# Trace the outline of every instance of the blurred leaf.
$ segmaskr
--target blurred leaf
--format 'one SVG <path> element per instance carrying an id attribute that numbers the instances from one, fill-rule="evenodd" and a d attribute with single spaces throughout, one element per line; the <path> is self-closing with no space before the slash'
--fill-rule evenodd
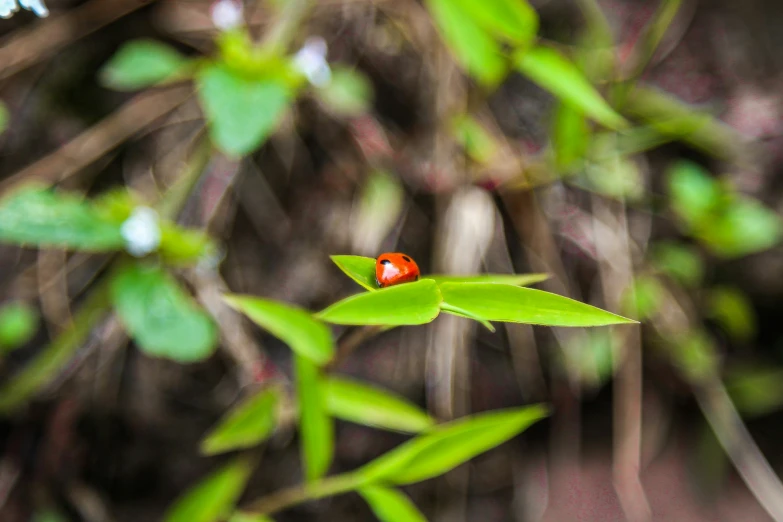
<path id="1" fill-rule="evenodd" d="M 718 375 L 719 362 L 712 338 L 703 330 L 696 329 L 681 334 L 675 339 L 670 351 L 676 364 L 691 383 L 700 384 Z"/>
<path id="2" fill-rule="evenodd" d="M 341 115 L 350 116 L 358 115 L 368 110 L 373 100 L 373 90 L 372 85 L 365 75 L 358 71 L 352 69 L 336 67 L 332 69 L 331 81 L 323 88 L 318 90 L 318 95 L 325 105 L 334 112 Z"/>
<path id="3" fill-rule="evenodd" d="M 250 448 L 266 440 L 273 431 L 277 420 L 276 411 L 280 393 L 274 388 L 268 388 L 243 401 L 239 406 L 223 417 L 220 421 L 203 440 L 200 447 L 202 454 L 212 455 L 234 450 Z"/>
<path id="4" fill-rule="evenodd" d="M 69 522 L 70 519 L 66 517 L 58 511 L 51 509 L 45 509 L 40 511 L 36 511 L 35 515 L 32 518 L 31 522 Z"/>
<path id="5" fill-rule="evenodd" d="M 10 120 L 10 115 L 8 109 L 4 103 L 0 102 L 0 134 L 2 134 L 6 129 Z"/>
<path id="6" fill-rule="evenodd" d="M 671 24 L 680 7 L 682 0 L 664 0 L 658 4 L 658 8 L 651 22 L 644 30 L 644 35 L 638 40 L 635 50 L 634 65 L 634 71 L 631 76 L 636 76 L 641 74 L 654 55 L 667 30 Z"/>
<path id="7" fill-rule="evenodd" d="M 441 36 L 457 60 L 468 73 L 484 85 L 490 86 L 497 85 L 505 75 L 507 70 L 506 62 L 502 54 L 499 44 L 479 26 L 477 20 L 460 5 L 453 0 L 427 0 L 426 5 L 432 16 Z"/>
<path id="8" fill-rule="evenodd" d="M 542 273 L 532 273 L 530 274 L 487 274 L 465 275 L 426 275 L 427 279 L 435 280 L 438 284 L 447 283 L 494 283 L 521 286 L 527 286 L 550 279 L 550 274 Z"/>
<path id="9" fill-rule="evenodd" d="M 636 85 L 623 107 L 625 112 L 647 123 L 661 134 L 684 142 L 715 157 L 731 160 L 741 157 L 745 142 L 737 132 L 711 115 L 700 111 L 667 94 L 652 88 Z"/>
<path id="10" fill-rule="evenodd" d="M 609 105 L 572 62 L 557 50 L 547 47 L 538 46 L 526 51 L 517 52 L 514 56 L 515 65 L 520 72 L 542 87 L 573 107 L 598 122 L 612 129 L 622 129 L 627 127 L 628 123 L 618 114 Z"/>
<path id="11" fill-rule="evenodd" d="M 644 182 L 638 167 L 632 158 L 621 155 L 615 146 L 610 154 L 604 154 L 596 162 L 588 164 L 586 171 L 586 178 L 589 182 L 589 189 L 610 197 L 622 200 L 639 200 L 644 194 Z"/>
<path id="12" fill-rule="evenodd" d="M 467 115 L 462 115 L 457 117 L 452 121 L 451 130 L 455 139 L 463 148 L 469 157 L 474 161 L 481 164 L 487 164 L 494 156 L 498 150 L 498 144 L 490 134 L 473 118 Z"/>
<path id="13" fill-rule="evenodd" d="M 696 250 L 692 247 L 677 243 L 671 242 L 659 242 L 654 246 L 652 256 L 654 265 L 661 271 L 684 285 L 691 287 L 697 287 L 702 282 L 704 268 L 701 258 Z"/>
<path id="14" fill-rule="evenodd" d="M 350 255 L 334 255 L 329 257 L 343 272 L 360 285 L 368 290 L 378 290 L 375 272 L 376 259 L 367 257 Z"/>
<path id="15" fill-rule="evenodd" d="M 544 405 L 534 405 L 511 410 L 500 410 L 468 417 L 435 427 L 429 432 L 417 437 L 379 457 L 358 470 L 357 475 L 370 483 L 380 481 L 398 484 L 410 484 L 431 478 L 442 474 L 486 451 L 514 437 L 535 422 L 547 416 L 549 412 Z"/>
<path id="16" fill-rule="evenodd" d="M 517 46 L 527 47 L 535 40 L 538 27 L 538 16 L 535 10 L 530 6 L 526 0 L 452 0 L 465 14 L 486 30 L 498 37 L 506 39 Z"/>
<path id="17" fill-rule="evenodd" d="M 274 78 L 252 79 L 240 75 L 221 65 L 212 65 L 202 69 L 198 74 L 196 81 L 201 104 L 208 122 L 212 139 L 218 147 L 229 156 L 238 157 L 248 154 L 258 148 L 274 131 L 290 103 L 291 94 L 288 89 L 281 81 Z"/>
<path id="18" fill-rule="evenodd" d="M 614 351 L 612 333 L 610 329 L 592 329 L 585 332 L 585 336 L 573 336 L 573 344 L 578 342 L 579 346 L 567 346 L 571 350 L 570 355 L 578 367 L 581 376 L 588 385 L 596 387 L 606 383 L 614 372 L 613 355 Z"/>
<path id="19" fill-rule="evenodd" d="M 358 294 L 337 302 L 317 314 L 318 318 L 324 321 L 337 324 L 364 325 L 414 325 L 429 323 L 438 315 L 441 296 L 435 281 L 426 279 L 420 281 L 393 286 L 375 291 Z"/>
<path id="20" fill-rule="evenodd" d="M 397 179 L 386 172 L 379 170 L 374 170 L 367 179 L 355 204 L 351 219 L 352 238 L 355 248 L 364 251 L 375 251 L 383 240 L 393 228 L 399 219 L 403 207 L 404 191 Z"/>
<path id="21" fill-rule="evenodd" d="M 27 186 L 0 200 L 0 241 L 32 246 L 63 248 L 94 252 L 102 252 L 122 249 L 124 244 L 119 225 L 106 220 L 87 203 L 75 195 L 53 191 L 34 186 Z"/>
<path id="22" fill-rule="evenodd" d="M 305 475 L 308 482 L 315 480 L 323 476 L 330 466 L 333 456 L 333 444 L 334 438 L 332 422 L 327 411 L 326 398 L 323 379 L 318 368 L 308 359 L 298 354 L 294 354 L 294 363 L 299 404 L 300 435 L 302 439 L 300 445 L 305 471 Z"/>
<path id="23" fill-rule="evenodd" d="M 134 209 L 138 206 L 144 204 L 140 197 L 126 187 L 123 187 L 109 190 L 97 196 L 91 200 L 91 207 L 105 220 L 115 224 L 120 225 L 130 217 Z"/>
<path id="24" fill-rule="evenodd" d="M 738 289 L 727 287 L 713 287 L 708 292 L 706 298 L 707 309 L 706 313 L 707 317 L 711 317 L 717 321 L 734 340 L 741 342 L 748 342 L 756 333 L 756 319 L 752 305 L 745 295 Z"/>
<path id="25" fill-rule="evenodd" d="M 135 263 L 127 266 L 114 278 L 111 289 L 113 302 L 119 317 L 142 351 L 154 357 L 162 357 L 185 363 L 199 361 L 207 358 L 214 352 L 217 342 L 217 330 L 209 315 L 196 304 L 188 293 L 181 288 L 175 279 L 160 267 Z"/>
<path id="26" fill-rule="evenodd" d="M 23 370 L 9 379 L 0 382 L 0 413 L 5 414 L 11 412 L 29 400 L 32 395 L 54 380 L 73 356 L 83 345 L 89 335 L 109 312 L 110 306 L 107 284 L 102 282 L 90 292 L 85 301 L 74 314 L 71 323 L 31 360 Z"/>
<path id="27" fill-rule="evenodd" d="M 325 382 L 325 388 L 327 408 L 334 417 L 368 426 L 413 433 L 425 430 L 433 425 L 434 421 L 430 416 L 415 405 L 400 397 L 379 388 L 358 382 L 337 377 L 332 377 Z"/>
<path id="28" fill-rule="evenodd" d="M 359 489 L 358 492 L 368 504 L 379 521 L 384 522 L 427 522 L 424 516 L 410 500 L 410 499 L 397 489 L 376 485 L 368 485 Z"/>
<path id="29" fill-rule="evenodd" d="M 0 307 L 0 354 L 10 351 L 28 342 L 36 332 L 38 324 L 38 315 L 35 309 L 23 303 L 11 303 Z"/>
<path id="30" fill-rule="evenodd" d="M 711 220 L 716 210 L 724 201 L 724 195 L 719 183 L 715 180 L 699 166 L 693 163 L 685 161 L 679 161 L 668 170 L 667 175 L 672 207 L 675 212 L 685 223 L 691 229 L 698 228 L 704 223 Z"/>
<path id="31" fill-rule="evenodd" d="M 235 511 L 228 520 L 228 522 L 275 522 L 271 518 L 265 515 L 246 513 L 239 511 Z"/>
<path id="32" fill-rule="evenodd" d="M 440 287 L 444 303 L 458 307 L 491 321 L 515 322 L 553 326 L 599 326 L 613 324 L 634 323 L 634 321 L 568 298 L 539 290 L 494 283 L 442 283 Z"/>
<path id="33" fill-rule="evenodd" d="M 660 307 L 665 296 L 665 291 L 659 280 L 655 277 L 642 275 L 635 278 L 634 282 L 627 290 L 623 296 L 623 309 L 624 313 L 642 320 L 648 320 L 656 314 Z"/>
<path id="34" fill-rule="evenodd" d="M 217 246 L 209 235 L 201 230 L 184 228 L 169 222 L 161 222 L 161 239 L 158 251 L 167 265 L 192 265 L 217 253 Z"/>
<path id="35" fill-rule="evenodd" d="M 241 495 L 252 469 L 248 462 L 237 460 L 211 474 L 185 493 L 167 512 L 164 518 L 165 522 L 216 522 L 226 515 L 233 507 Z"/>
<path id="36" fill-rule="evenodd" d="M 584 159 L 590 139 L 590 130 L 588 122 L 583 113 L 577 110 L 570 105 L 561 101 L 557 105 L 554 116 L 552 139 L 556 162 L 559 170 L 568 172 Z"/>
<path id="37" fill-rule="evenodd" d="M 306 357 L 318 365 L 322 365 L 329 361 L 334 354 L 334 346 L 330 330 L 322 323 L 314 319 L 308 311 L 276 301 L 249 296 L 227 295 L 223 298 L 231 307 L 243 313 L 254 322 L 286 343 L 294 352 Z"/>
<path id="38" fill-rule="evenodd" d="M 778 244 L 781 238 L 781 224 L 780 217 L 773 211 L 768 209 L 754 199 L 739 197 L 725 211 L 708 223 L 697 235 L 716 254 L 726 257 L 738 257 L 768 249 Z"/>
<path id="39" fill-rule="evenodd" d="M 730 371 L 726 378 L 727 391 L 738 410 L 745 416 L 752 417 L 762 416 L 780 410 L 783 406 L 783 368 L 769 365 L 765 366 L 736 368 Z"/>
<path id="40" fill-rule="evenodd" d="M 99 72 L 101 81 L 105 86 L 118 90 L 135 90 L 156 84 L 171 77 L 181 71 L 187 63 L 187 59 L 170 46 L 154 40 L 142 39 L 126 43 Z"/>

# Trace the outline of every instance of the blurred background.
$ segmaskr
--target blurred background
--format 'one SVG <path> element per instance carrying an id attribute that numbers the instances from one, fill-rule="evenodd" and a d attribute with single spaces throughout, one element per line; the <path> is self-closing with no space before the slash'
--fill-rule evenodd
<path id="1" fill-rule="evenodd" d="M 118 49 L 139 38 L 164 43 L 185 57 L 213 56 L 225 21 L 209 0 L 46 0 L 46 18 L 24 9 L 0 23 L 0 198 L 33 181 L 92 196 L 120 188 L 158 202 L 175 193 L 178 223 L 210 233 L 221 261 L 207 270 L 182 269 L 175 274 L 216 321 L 221 339 L 214 355 L 187 365 L 142 353 L 113 314 L 83 322 L 97 279 L 114 256 L 0 243 L 0 521 L 159 521 L 172 501 L 226 459 L 199 454 L 201 437 L 249 388 L 292 374 L 287 346 L 220 304 L 220 291 L 258 295 L 317 310 L 360 289 L 330 261 L 329 255 L 405 252 L 427 273 L 549 273 L 537 287 L 641 320 L 641 326 L 569 329 L 498 323 L 495 334 L 466 319 L 443 315 L 431 324 L 367 335 L 366 329 L 333 327 L 341 353 L 332 371 L 384 385 L 446 420 L 475 412 L 540 402 L 552 404 L 553 415 L 524 434 L 440 478 L 404 488 L 430 521 L 783 521 L 780 439 L 783 434 L 783 251 L 780 246 L 783 181 L 782 3 L 773 1 L 529 0 L 539 20 L 528 43 L 500 39 L 499 49 L 511 57 L 497 75 L 481 53 L 487 42 L 431 14 L 441 1 L 320 0 L 296 12 L 297 2 L 247 0 L 239 11 L 254 41 L 277 37 L 291 56 L 301 48 L 322 50 L 336 80 L 340 67 L 355 74 L 349 88 L 331 95 L 303 91 L 264 138 L 237 152 L 221 140 L 219 123 L 186 79 L 144 89 L 124 80 Z M 271 438 L 242 498 L 248 501 L 301 481 L 295 429 L 281 426 Z M 339 422 L 333 472 L 351 470 L 406 440 L 406 436 Z M 275 520 L 375 520 L 357 495 L 344 495 L 285 510 Z M 40 356 L 76 324 L 83 325 L 67 357 Z M 536 62 L 511 52 L 533 42 L 569 61 L 541 54 Z M 239 112 L 263 121 L 268 107 L 241 104 Z M 213 134 L 206 140 L 204 111 Z M 176 196 L 181 178 L 188 191 Z"/>

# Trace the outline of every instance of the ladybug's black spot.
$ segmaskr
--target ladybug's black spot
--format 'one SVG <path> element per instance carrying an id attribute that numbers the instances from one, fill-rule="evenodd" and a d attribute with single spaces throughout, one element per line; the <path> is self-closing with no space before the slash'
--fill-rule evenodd
<path id="1" fill-rule="evenodd" d="M 392 262 L 388 259 L 382 259 L 384 260 L 380 260 L 380 264 L 385 265 L 389 264 Z"/>
<path id="2" fill-rule="evenodd" d="M 402 257 L 404 261 L 409 262 L 411 262 L 411 259 L 407 256 L 403 255 Z"/>

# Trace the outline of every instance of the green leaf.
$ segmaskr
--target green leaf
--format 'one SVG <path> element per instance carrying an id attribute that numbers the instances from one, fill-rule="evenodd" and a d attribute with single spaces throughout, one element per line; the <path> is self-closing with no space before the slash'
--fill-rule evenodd
<path id="1" fill-rule="evenodd" d="M 732 338 L 740 342 L 748 342 L 756 333 L 756 319 L 751 302 L 740 290 L 729 287 L 714 287 L 709 290 L 706 297 L 707 310 L 705 315 L 716 320 Z"/>
<path id="2" fill-rule="evenodd" d="M 358 492 L 368 504 L 380 522 L 427 522 L 424 516 L 410 500 L 410 499 L 397 489 L 376 485 L 363 486 Z"/>
<path id="3" fill-rule="evenodd" d="M 436 282 L 427 278 L 417 282 L 407 283 L 389 287 L 373 292 L 358 294 L 339 301 L 316 315 L 322 320 L 337 324 L 364 325 L 384 325 L 391 326 L 424 324 L 432 321 L 440 311 L 441 296 Z"/>
<path id="4" fill-rule="evenodd" d="M 360 285 L 368 290 L 378 290 L 375 272 L 376 259 L 367 257 L 350 255 L 334 255 L 329 257 L 343 272 Z"/>
<path id="5" fill-rule="evenodd" d="M 217 247 L 211 237 L 201 230 L 183 228 L 173 223 L 161 222 L 161 239 L 158 251 L 166 264 L 175 265 L 192 265 L 217 254 Z"/>
<path id="6" fill-rule="evenodd" d="M 468 319 L 474 320 L 480 323 L 491 332 L 495 333 L 496 329 L 489 321 L 466 310 L 441 302 L 440 306 L 442 311 L 449 314 Z"/>
<path id="7" fill-rule="evenodd" d="M 577 110 L 568 103 L 560 102 L 555 109 L 552 136 L 552 143 L 555 155 L 556 164 L 561 171 L 568 172 L 583 160 L 588 148 L 590 137 L 590 130 L 588 122 L 583 113 Z"/>
<path id="8" fill-rule="evenodd" d="M 154 40 L 143 39 L 126 43 L 100 71 L 101 82 L 108 87 L 118 90 L 135 90 L 156 84 L 173 76 L 180 72 L 187 63 L 187 59 L 170 46 Z"/>
<path id="9" fill-rule="evenodd" d="M 2 134 L 6 129 L 10 120 L 10 115 L 8 109 L 4 103 L 0 102 L 0 134 Z"/>
<path id="10" fill-rule="evenodd" d="M 549 279 L 550 275 L 545 273 L 533 273 L 529 274 L 488 274 L 466 275 L 427 275 L 426 278 L 435 280 L 439 285 L 443 283 L 494 283 L 518 286 L 528 286 Z"/>
<path id="11" fill-rule="evenodd" d="M 274 388 L 268 388 L 247 399 L 221 420 L 216 427 L 212 429 L 202 442 L 200 449 L 203 454 L 212 455 L 234 450 L 250 448 L 266 440 L 273 431 L 276 423 L 276 410 L 279 398 L 278 390 Z"/>
<path id="12" fill-rule="evenodd" d="M 711 221 L 704 223 L 697 235 L 713 252 L 721 256 L 729 258 L 747 255 L 771 248 L 780 242 L 782 233 L 780 215 L 768 209 L 754 199 L 738 197 L 731 206 Z"/>
<path id="13" fill-rule="evenodd" d="M 514 57 L 515 65 L 520 72 L 536 83 L 576 109 L 607 127 L 617 130 L 625 128 L 629 125 L 620 115 L 615 112 L 572 62 L 557 50 L 547 47 L 539 46 L 527 51 L 517 52 Z"/>
<path id="14" fill-rule="evenodd" d="M 112 300 L 119 317 L 141 349 L 150 356 L 169 358 L 182 363 L 199 361 L 208 357 L 215 351 L 217 340 L 217 329 L 211 319 L 178 284 L 175 279 L 160 267 L 135 263 L 126 267 L 115 278 L 111 286 Z"/>
<path id="15" fill-rule="evenodd" d="M 255 514 L 236 511 L 232 515 L 227 522 L 275 522 L 271 518 L 265 515 Z"/>
<path id="16" fill-rule="evenodd" d="M 553 326 L 577 326 L 584 327 L 637 322 L 562 296 L 539 290 L 494 283 L 442 283 L 440 287 L 444 303 L 466 310 L 478 316 L 491 321 L 501 321 Z"/>
<path id="17" fill-rule="evenodd" d="M 776 411 L 783 407 L 783 368 L 772 366 L 759 366 L 733 369 L 726 378 L 726 388 L 736 407 L 743 415 L 754 417 L 765 415 Z"/>
<path id="18" fill-rule="evenodd" d="M 497 152 L 499 147 L 497 143 L 491 135 L 473 118 L 467 115 L 462 115 L 457 117 L 452 121 L 451 130 L 455 139 L 463 148 L 470 158 L 478 163 L 485 164 L 489 162 Z"/>
<path id="19" fill-rule="evenodd" d="M 466 71 L 484 85 L 492 86 L 498 84 L 506 74 L 507 66 L 499 45 L 485 30 L 480 27 L 475 19 L 454 0 L 427 0 L 426 4 L 444 41 L 457 60 Z"/>
<path id="20" fill-rule="evenodd" d="M 538 28 L 538 16 L 535 10 L 530 6 L 526 0 L 452 0 L 464 13 L 482 27 L 497 37 L 506 39 L 517 46 L 528 46 L 534 41 Z"/>
<path id="21" fill-rule="evenodd" d="M 38 324 L 38 315 L 35 309 L 23 303 L 10 303 L 0 308 L 0 355 L 4 352 L 10 351 L 24 344 L 31 339 L 36 332 Z"/>
<path id="22" fill-rule="evenodd" d="M 373 100 L 373 90 L 371 84 L 365 75 L 355 70 L 339 67 L 335 67 L 332 71 L 331 81 L 323 88 L 318 90 L 318 94 L 323 103 L 334 112 L 341 115 L 352 116 L 366 112 Z"/>
<path id="23" fill-rule="evenodd" d="M 376 250 L 383 238 L 387 237 L 397 223 L 403 208 L 404 198 L 404 190 L 399 182 L 395 177 L 384 171 L 376 169 L 369 175 L 354 204 L 354 208 L 351 214 L 351 230 L 352 240 L 355 247 L 366 251 Z"/>
<path id="24" fill-rule="evenodd" d="M 710 221 L 725 199 L 724 193 L 719 183 L 698 165 L 685 161 L 680 161 L 671 167 L 667 172 L 668 184 L 672 207 L 675 212 L 685 223 L 690 228 L 698 228 L 704 223 Z"/>
<path id="25" fill-rule="evenodd" d="M 674 362 L 683 374 L 691 383 L 702 384 L 718 376 L 719 360 L 713 340 L 708 333 L 700 329 L 693 330 L 682 333 L 671 343 L 670 353 Z"/>
<path id="26" fill-rule="evenodd" d="M 421 435 L 385 454 L 359 469 L 356 474 L 367 482 L 383 481 L 398 484 L 410 484 L 440 475 L 519 434 L 532 424 L 548 415 L 548 409 L 541 404 L 511 410 L 500 410 L 464 418 L 438 426 L 426 434 Z"/>
<path id="27" fill-rule="evenodd" d="M 655 315 L 659 309 L 665 297 L 665 292 L 664 288 L 656 277 L 650 276 L 640 276 L 635 279 L 633 283 L 623 296 L 623 310 L 628 314 L 643 320 L 649 319 Z"/>
<path id="28" fill-rule="evenodd" d="M 704 269 L 702 261 L 698 252 L 692 247 L 682 244 L 671 242 L 659 242 L 653 248 L 652 257 L 653 263 L 657 269 L 684 285 L 691 287 L 696 287 L 702 282 Z"/>
<path id="29" fill-rule="evenodd" d="M 119 225 L 106 220 L 87 203 L 77 196 L 45 189 L 35 186 L 28 186 L 14 192 L 0 202 L 0 241 L 26 245 L 73 249 L 92 252 L 104 252 L 122 249 L 124 244 Z"/>
<path id="30" fill-rule="evenodd" d="M 231 510 L 243 491 L 248 478 L 252 469 L 248 462 L 237 460 L 210 475 L 188 491 L 169 509 L 164 518 L 164 522 L 217 522 Z"/>
<path id="31" fill-rule="evenodd" d="M 318 365 L 322 365 L 329 361 L 334 354 L 334 346 L 330 330 L 322 323 L 314 319 L 308 311 L 276 301 L 249 296 L 233 295 L 227 295 L 223 298 L 231 307 L 243 313 L 254 322 L 283 341 L 295 352 L 311 360 Z"/>
<path id="32" fill-rule="evenodd" d="M 253 79 L 242 76 L 222 65 L 210 65 L 199 72 L 197 78 L 197 87 L 201 103 L 209 125 L 211 136 L 217 147 L 230 156 L 239 157 L 250 153 L 260 146 L 274 131 L 290 103 L 291 93 L 282 81 L 274 78 Z"/>
<path id="33" fill-rule="evenodd" d="M 328 414 L 323 379 L 317 366 L 308 359 L 294 353 L 294 360 L 299 406 L 300 434 L 302 441 L 300 445 L 304 464 L 306 480 L 310 482 L 322 477 L 328 469 L 332 461 L 334 436 L 332 422 Z"/>
<path id="34" fill-rule="evenodd" d="M 434 425 L 434 421 L 430 416 L 415 405 L 402 398 L 376 387 L 346 379 L 332 377 L 326 381 L 325 388 L 327 408 L 332 415 L 341 419 L 369 426 L 414 433 L 425 430 Z"/>

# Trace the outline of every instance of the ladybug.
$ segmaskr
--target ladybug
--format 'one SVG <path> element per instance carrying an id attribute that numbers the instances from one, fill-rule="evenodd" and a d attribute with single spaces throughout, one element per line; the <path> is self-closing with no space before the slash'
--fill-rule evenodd
<path id="1" fill-rule="evenodd" d="M 418 280 L 420 276 L 420 271 L 418 265 L 407 255 L 400 253 L 384 253 L 377 258 L 375 270 L 376 274 L 376 281 L 379 287 L 383 288 L 403 283 L 413 282 Z"/>

